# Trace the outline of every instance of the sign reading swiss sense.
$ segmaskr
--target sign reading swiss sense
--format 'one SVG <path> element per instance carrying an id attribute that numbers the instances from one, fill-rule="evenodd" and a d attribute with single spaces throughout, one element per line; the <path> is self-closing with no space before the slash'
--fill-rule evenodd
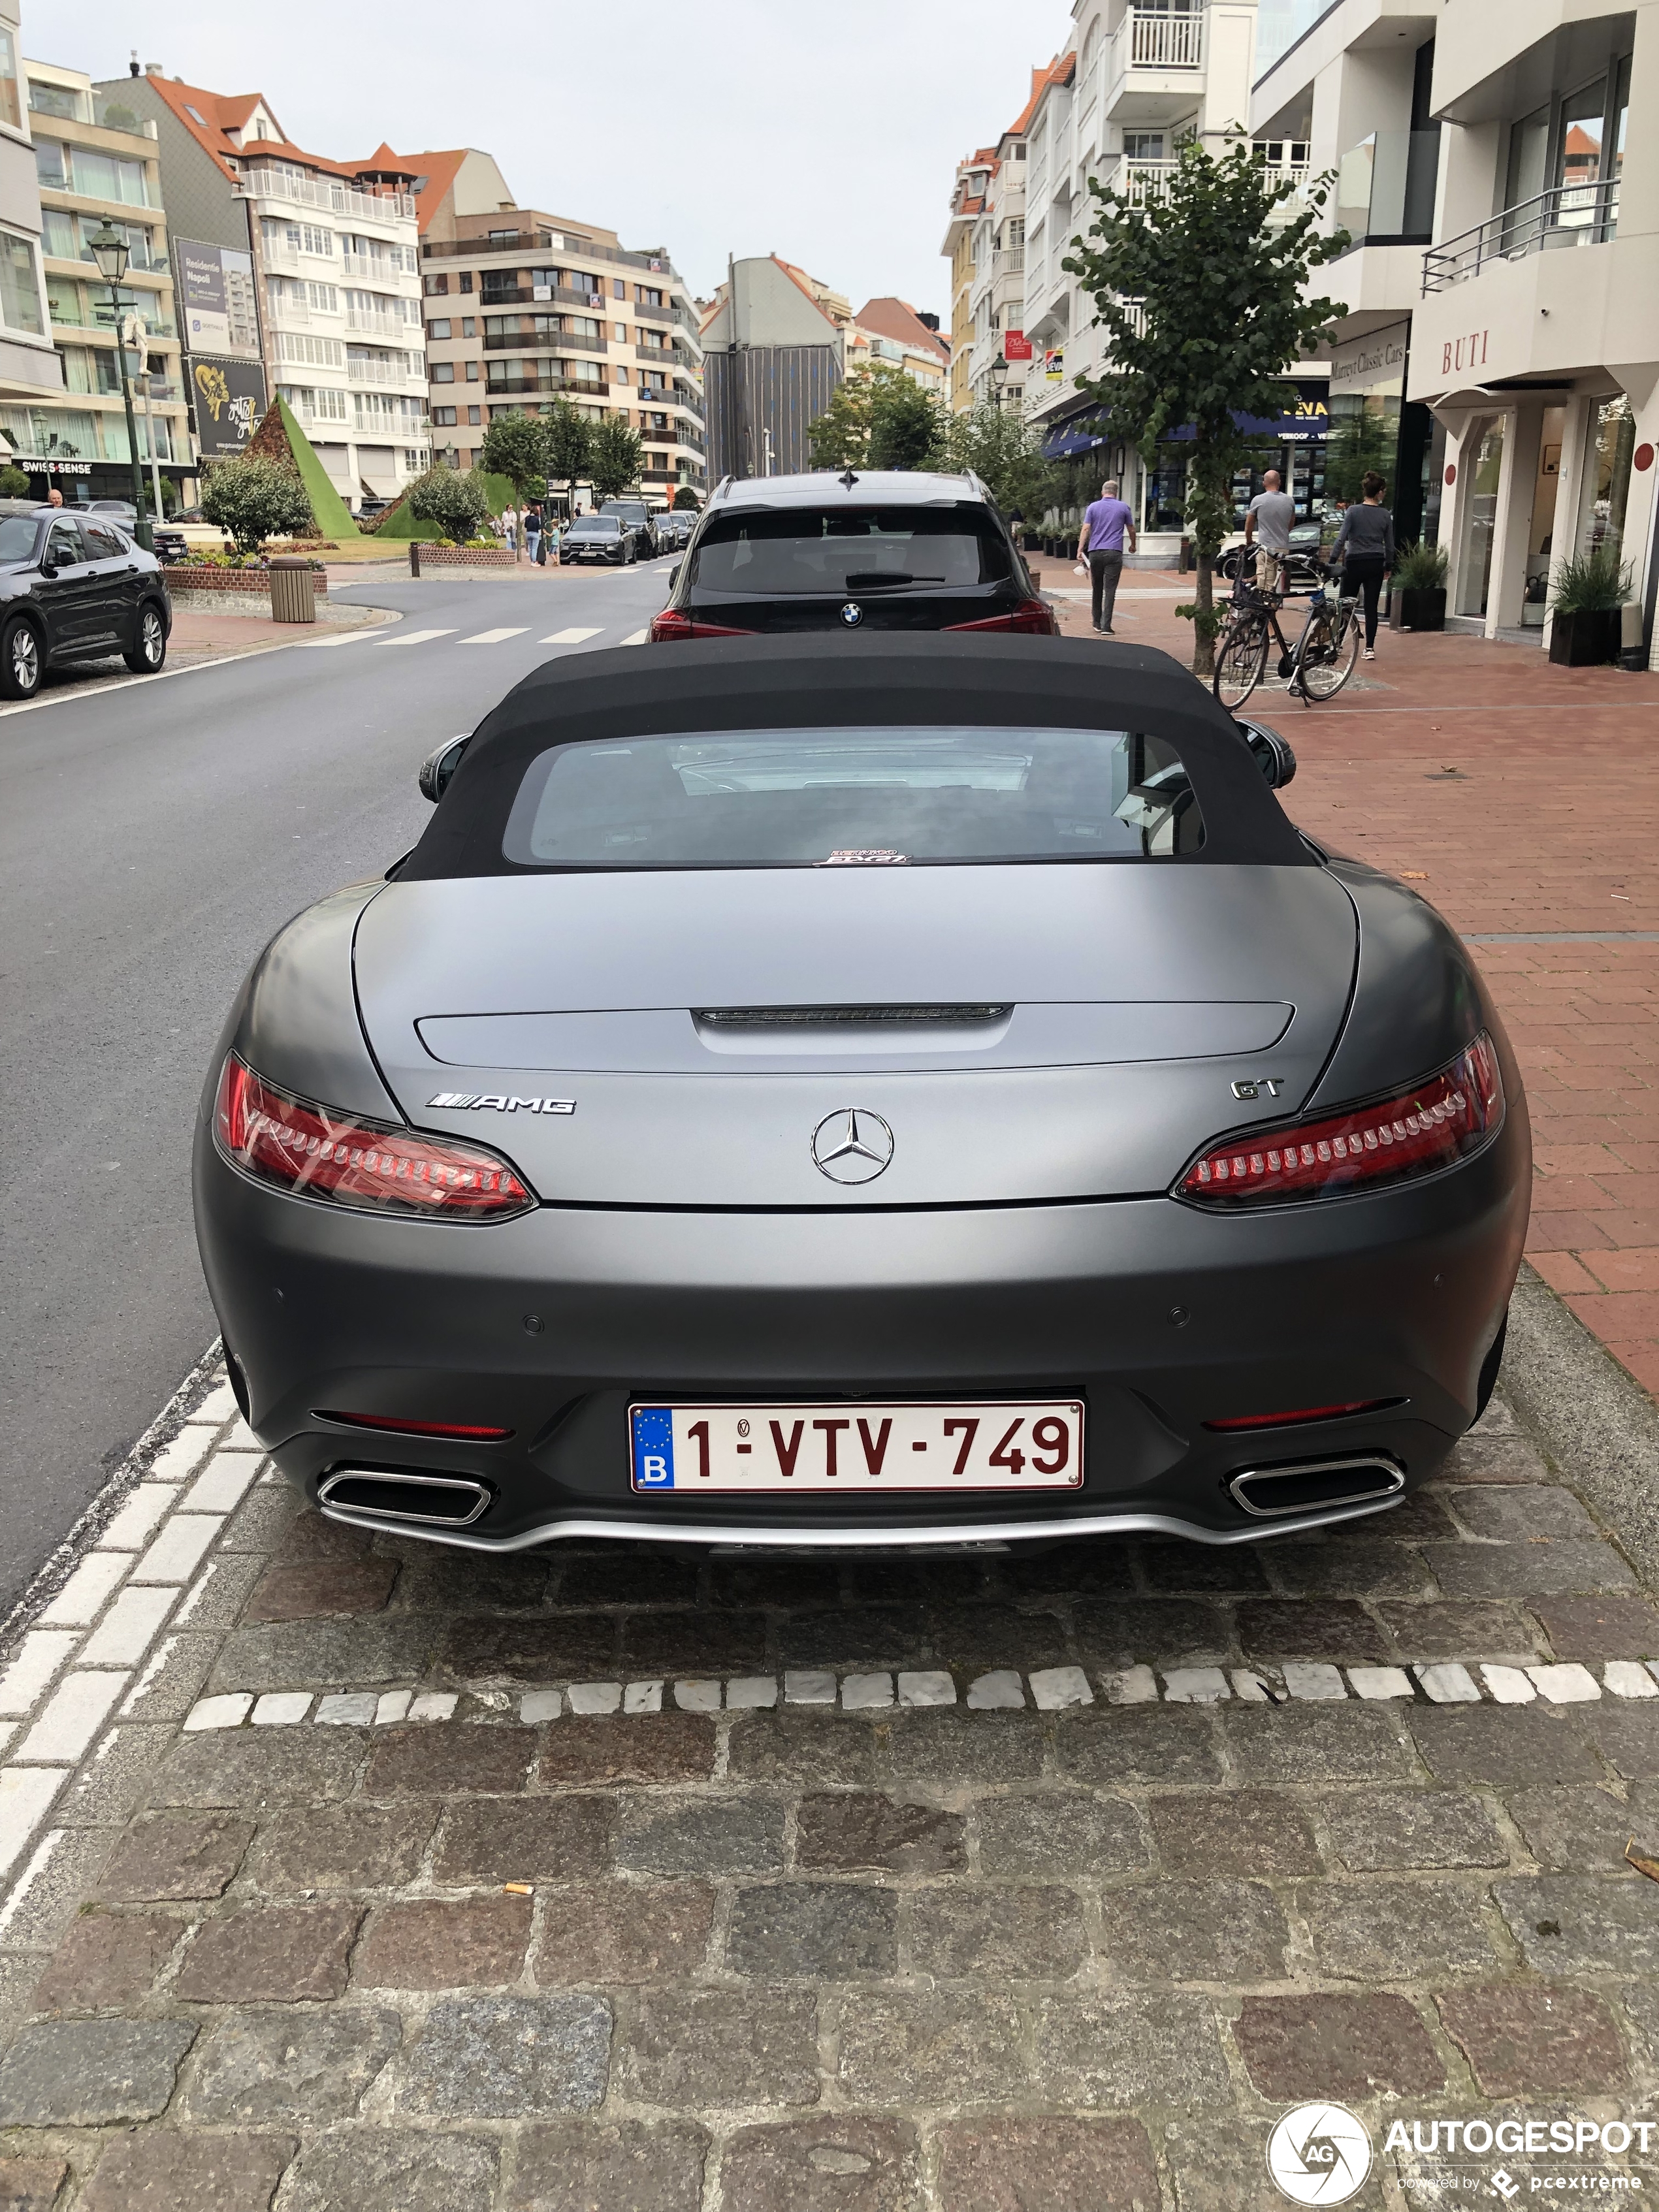
<path id="1" fill-rule="evenodd" d="M 235 457 L 245 452 L 267 404 L 264 371 L 258 362 L 193 356 L 189 359 L 190 395 L 198 443 L 204 458 Z"/>

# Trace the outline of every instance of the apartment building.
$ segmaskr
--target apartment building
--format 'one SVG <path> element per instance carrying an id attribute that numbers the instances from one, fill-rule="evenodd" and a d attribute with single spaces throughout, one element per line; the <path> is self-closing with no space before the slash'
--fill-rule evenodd
<path id="1" fill-rule="evenodd" d="M 423 157 L 399 158 L 384 143 L 365 160 L 341 161 L 305 151 L 289 138 L 263 94 L 222 95 L 186 84 L 150 64 L 142 76 L 94 88 L 155 125 L 164 196 L 173 217 L 198 439 L 205 455 L 240 450 L 270 395 L 285 398 L 349 507 L 391 500 L 429 463 L 416 194 Z"/>
<path id="2" fill-rule="evenodd" d="M 802 472 L 812 466 L 807 428 L 823 411 L 846 373 L 851 310 L 848 299 L 773 254 L 733 259 L 702 316 L 701 337 L 707 372 L 710 480 Z"/>
<path id="3" fill-rule="evenodd" d="M 969 300 L 973 348 L 966 380 L 969 405 L 989 404 L 1024 409 L 1032 348 L 1025 332 L 1025 243 L 1028 161 L 1026 131 L 1042 94 L 1055 73 L 1068 73 L 1075 58 L 1068 55 L 1031 72 L 1030 92 L 1023 111 L 997 142 L 972 240 L 973 273 Z"/>
<path id="4" fill-rule="evenodd" d="M 1655 556 L 1654 453 L 1659 436 L 1659 4 L 1600 9 L 1579 0 L 1535 0 L 1504 12 L 1478 0 L 1445 0 L 1440 8 L 1338 0 L 1321 11 L 1281 19 L 1285 50 L 1268 55 L 1252 101 L 1260 130 L 1305 130 L 1313 166 L 1339 168 L 1338 219 L 1357 243 L 1321 276 L 1350 307 L 1332 363 L 1332 409 L 1339 422 L 1360 406 L 1399 426 L 1394 471 L 1396 511 L 1449 552 L 1449 618 L 1457 628 L 1547 643 L 1552 583 L 1573 555 L 1607 549 L 1631 569 L 1631 622 L 1651 664 L 1659 564 Z"/>
<path id="5" fill-rule="evenodd" d="M 12 0 L 0 0 L 0 427 L 9 421 L 20 429 L 29 404 L 63 391 L 63 368 L 50 335 L 41 260 L 42 211 L 20 59 L 18 15 Z M 17 447 L 21 439 L 8 430 L 3 442 Z M 26 445 L 33 432 L 23 429 L 21 442 Z"/>
<path id="6" fill-rule="evenodd" d="M 951 350 L 938 331 L 938 316 L 924 316 L 907 302 L 889 295 L 870 299 L 852 319 L 846 334 L 847 368 L 850 370 L 882 362 L 902 369 L 930 396 L 948 402 Z"/>
<path id="7" fill-rule="evenodd" d="M 592 417 L 616 416 L 637 431 L 644 444 L 642 488 L 647 497 L 668 504 L 683 484 L 702 494 L 708 483 L 699 317 L 666 249 L 625 250 L 613 230 L 510 204 L 485 214 L 436 211 L 424 225 L 421 249 L 433 434 L 437 452 L 458 468 L 474 465 L 490 418 L 500 413 L 545 411 L 562 398 Z"/>
<path id="8" fill-rule="evenodd" d="M 68 501 L 132 495 L 131 461 L 117 338 L 118 324 L 134 319 L 142 326 L 143 352 L 128 347 L 125 365 L 133 382 L 139 456 L 151 494 L 175 510 L 192 490 L 195 471 L 184 393 L 156 143 L 135 114 L 95 95 L 88 76 L 27 59 L 22 67 L 40 213 L 40 242 L 50 337 L 62 368 L 61 388 L 0 404 L 0 427 L 40 495 L 58 488 Z M 131 258 L 115 304 L 87 241 L 108 222 L 126 242 Z"/>
<path id="9" fill-rule="evenodd" d="M 948 402 L 953 412 L 966 412 L 975 404 L 970 381 L 974 333 L 972 296 L 975 273 L 975 238 L 995 155 L 994 149 L 983 148 L 957 167 L 942 252 L 951 262 L 951 367 Z"/>

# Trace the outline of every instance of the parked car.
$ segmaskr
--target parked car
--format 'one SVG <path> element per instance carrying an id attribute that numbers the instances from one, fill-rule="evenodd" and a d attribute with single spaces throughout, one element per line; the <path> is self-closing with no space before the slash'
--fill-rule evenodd
<path id="1" fill-rule="evenodd" d="M 620 566 L 634 562 L 638 556 L 635 535 L 620 516 L 603 514 L 581 517 L 566 529 L 559 542 L 557 558 L 560 564 L 598 563 Z"/>
<path id="2" fill-rule="evenodd" d="M 673 576 L 668 605 L 649 627 L 653 641 L 764 632 L 819 630 L 1013 630 L 1053 636 L 1059 626 L 981 482 L 971 475 L 848 471 L 838 477 L 824 472 L 738 481 L 726 478 L 714 489 Z"/>
<path id="3" fill-rule="evenodd" d="M 547 661 L 421 771 L 432 821 L 391 876 L 334 893 L 283 928 L 239 991 L 206 1078 L 193 1152 L 197 1233 L 240 1407 L 279 1468 L 332 1518 L 502 1553 L 564 1536 L 842 1547 L 1158 1533 L 1226 1544 L 1376 1515 L 1435 1474 L 1492 1392 L 1526 1226 L 1532 1164 L 1521 1076 L 1468 946 L 1408 885 L 1320 850 L 1282 811 L 1283 744 L 1236 722 L 1166 654 L 1089 640 L 887 635 L 599 651 Z"/>
<path id="4" fill-rule="evenodd" d="M 664 550 L 682 550 L 688 543 L 696 520 L 696 516 L 686 511 L 670 509 L 656 517 L 659 537 L 663 540 Z"/>
<path id="5" fill-rule="evenodd" d="M 0 696 L 17 701 L 35 696 L 47 669 L 120 653 L 136 673 L 155 673 L 164 665 L 172 617 L 170 596 L 155 557 L 131 542 L 106 514 L 78 514 L 48 507 L 0 519 Z"/>
<path id="6" fill-rule="evenodd" d="M 626 497 L 605 501 L 599 509 L 599 516 L 618 519 L 632 535 L 637 558 L 653 558 L 659 550 L 653 526 L 651 512 L 644 500 Z"/>
<path id="7" fill-rule="evenodd" d="M 182 530 L 158 525 L 152 532 L 154 550 L 159 561 L 165 565 L 183 562 L 187 558 L 188 542 Z"/>

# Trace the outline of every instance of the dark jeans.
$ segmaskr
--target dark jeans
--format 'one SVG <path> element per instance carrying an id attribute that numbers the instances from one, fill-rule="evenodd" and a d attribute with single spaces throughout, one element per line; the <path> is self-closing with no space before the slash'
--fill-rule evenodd
<path id="1" fill-rule="evenodd" d="M 1123 561 L 1123 552 L 1120 550 L 1091 550 L 1088 557 L 1091 578 L 1093 626 L 1097 629 L 1110 629 Z"/>
<path id="2" fill-rule="evenodd" d="M 1344 562 L 1342 592 L 1345 597 L 1363 598 L 1365 629 L 1365 644 L 1368 648 L 1373 647 L 1378 623 L 1379 594 L 1385 571 L 1385 563 L 1380 559 L 1354 560 L 1351 558 Z"/>

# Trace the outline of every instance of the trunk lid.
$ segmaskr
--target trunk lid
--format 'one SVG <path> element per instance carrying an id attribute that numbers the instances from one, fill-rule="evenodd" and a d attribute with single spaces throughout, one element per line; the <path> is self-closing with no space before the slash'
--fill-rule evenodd
<path id="1" fill-rule="evenodd" d="M 723 1208 L 1001 1204 L 1139 1194 L 1165 1189 L 1196 1147 L 1222 1132 L 1297 1110 L 1313 1086 L 1344 1019 L 1356 960 L 1357 921 L 1341 884 L 1321 869 L 1150 864 L 589 874 L 391 884 L 364 912 L 355 945 L 359 1003 L 370 1045 L 412 1123 L 496 1145 L 549 1203 Z M 890 1165 L 861 1185 L 832 1181 L 813 1164 L 814 1129 L 848 1109 L 881 1116 L 894 1134 Z M 1232 1084 L 1255 1081 L 1258 1096 L 1239 1101 Z"/>

